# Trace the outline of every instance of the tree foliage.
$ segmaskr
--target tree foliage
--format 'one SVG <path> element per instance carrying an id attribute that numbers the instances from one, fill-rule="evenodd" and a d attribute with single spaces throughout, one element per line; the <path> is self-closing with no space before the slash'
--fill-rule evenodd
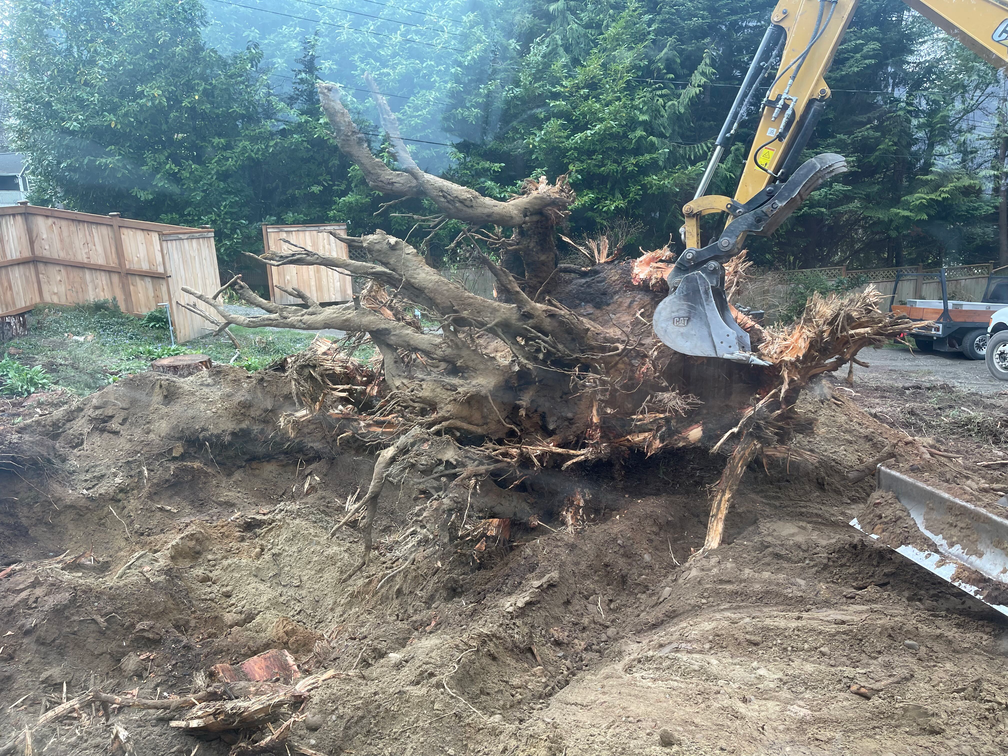
<path id="1" fill-rule="evenodd" d="M 400 216 L 375 216 L 379 200 L 331 141 L 314 89 L 316 80 L 336 80 L 373 151 L 395 164 L 363 84 L 367 72 L 386 93 L 418 165 L 501 200 L 515 193 L 527 177 L 568 175 L 577 196 L 565 234 L 572 239 L 599 233 L 616 222 L 642 227 L 628 247 L 657 247 L 678 236 L 682 206 L 692 195 L 712 143 L 771 13 L 773 0 L 439 0 L 421 5 L 379 5 L 352 0 L 335 5 L 271 0 L 14 0 L 3 22 L 7 132 L 14 147 L 28 154 L 36 199 L 77 209 L 217 228 L 218 248 L 227 260 L 261 246 L 260 223 L 347 221 L 355 234 L 382 228 L 406 236 L 413 222 Z M 895 0 L 863 0 L 827 77 L 834 95 L 807 153 L 834 151 L 847 156 L 851 171 L 814 194 L 799 213 L 771 239 L 753 241 L 752 258 L 768 267 L 809 267 L 836 264 L 852 267 L 989 260 L 996 256 L 998 188 L 1005 168 L 996 161 L 1004 127 L 992 135 L 1005 100 L 991 68 Z M 756 123 L 755 108 L 738 135 L 710 190 L 732 195 Z M 442 260 L 459 227 L 449 223 L 423 245 L 425 254 Z M 407 200 L 398 211 L 429 212 L 429 201 Z"/>

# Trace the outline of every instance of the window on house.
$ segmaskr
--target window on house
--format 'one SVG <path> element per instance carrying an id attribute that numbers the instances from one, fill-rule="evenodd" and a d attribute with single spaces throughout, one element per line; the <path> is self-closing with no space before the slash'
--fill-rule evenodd
<path id="1" fill-rule="evenodd" d="M 0 175 L 0 191 L 20 191 L 18 176 L 14 175 Z"/>

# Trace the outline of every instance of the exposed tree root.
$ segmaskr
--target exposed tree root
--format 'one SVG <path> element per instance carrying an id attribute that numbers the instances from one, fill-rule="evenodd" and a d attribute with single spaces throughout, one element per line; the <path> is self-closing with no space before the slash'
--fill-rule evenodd
<path id="1" fill-rule="evenodd" d="M 353 250 L 352 260 L 325 256 L 293 244 L 261 256 L 266 265 L 321 265 L 368 280 L 359 304 L 323 306 L 298 289 L 288 291 L 305 306 L 278 305 L 260 298 L 238 279 L 229 284 L 242 299 L 267 313 L 255 319 L 228 312 L 215 297 L 184 289 L 215 311 L 216 324 L 345 330 L 357 344 L 369 339 L 380 356 L 380 365 L 362 366 L 326 341 L 286 365 L 304 409 L 283 421 L 292 434 L 304 422 L 328 422 L 340 443 L 351 440 L 380 449 L 369 489 L 345 522 L 362 511 L 363 555 L 346 580 L 367 566 L 378 499 L 386 480 L 401 480 L 407 469 L 419 475 L 428 499 L 420 516 L 444 545 L 457 538 L 469 518 L 528 519 L 536 516 L 534 501 L 497 483 L 507 478 L 512 483 L 544 467 L 569 467 L 603 460 L 618 464 L 631 453 L 653 455 L 693 445 L 717 451 L 733 442 L 737 444 L 714 497 L 707 549 L 719 545 L 729 503 L 746 467 L 762 447 L 781 447 L 803 422 L 794 409 L 800 391 L 817 376 L 848 364 L 862 347 L 884 341 L 906 328 L 899 319 L 878 310 L 878 293 L 811 298 L 803 318 L 791 328 L 765 330 L 740 316 L 768 367 L 750 367 L 680 356 L 655 340 L 650 321 L 673 255 L 667 248 L 647 256 L 633 270 L 612 263 L 569 272 L 556 266 L 555 228 L 575 198 L 565 179 L 529 181 L 520 195 L 502 202 L 421 171 L 408 153 L 388 104 L 372 89 L 400 170 L 374 157 L 339 98 L 339 87 L 322 83 L 319 96 L 341 149 L 358 165 L 371 187 L 398 199 L 424 200 L 438 209 L 424 221 L 437 230 L 450 218 L 466 227 L 454 244 L 468 249 L 495 279 L 498 299 L 482 299 L 440 275 L 413 246 L 382 231 L 358 238 L 341 237 Z M 742 285 L 747 264 L 741 256 L 728 265 L 730 291 Z M 418 308 L 437 325 L 426 329 L 413 313 Z M 590 314 L 579 303 L 595 301 Z"/>
<path id="2" fill-rule="evenodd" d="M 745 437 L 740 442 L 732 454 L 715 489 L 704 547 L 705 551 L 716 549 L 721 545 L 725 521 L 731 501 L 743 477 L 748 464 L 760 453 L 761 445 L 755 437 Z"/>

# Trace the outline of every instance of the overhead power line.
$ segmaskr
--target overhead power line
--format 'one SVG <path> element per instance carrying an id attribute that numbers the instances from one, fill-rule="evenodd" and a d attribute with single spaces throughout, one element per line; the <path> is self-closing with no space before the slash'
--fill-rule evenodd
<path id="1" fill-rule="evenodd" d="M 348 9 L 326 3 L 312 2 L 309 0 L 293 0 L 304 5 L 328 10 L 332 10 L 360 16 L 367 18 L 416 28 L 424 30 L 439 31 L 457 37 L 461 36 L 459 33 L 446 30 L 437 30 L 427 26 L 397 19 L 384 17 L 376 15 Z"/>
<path id="2" fill-rule="evenodd" d="M 319 19 L 291 14 L 238 3 L 231 0 L 209 0 L 215 3 L 243 9 L 306 22 L 338 29 L 342 31 L 351 31 L 372 36 L 393 39 L 398 39 L 437 49 L 459 52 L 466 52 L 460 48 L 449 47 L 408 37 L 400 37 L 396 35 L 352 27 L 348 27 Z"/>
<path id="3" fill-rule="evenodd" d="M 411 142 L 431 145 L 435 145 L 449 147 L 456 147 L 456 145 L 451 143 L 438 142 L 429 140 L 401 137 L 402 140 L 406 142 Z M 361 132 L 360 133 L 365 136 L 376 137 L 383 137 L 386 135 L 381 133 Z"/>
<path id="4" fill-rule="evenodd" d="M 353 87 L 339 83 L 336 84 L 343 90 L 348 90 L 368 94 L 372 94 L 371 90 L 357 87 Z M 377 94 L 387 98 L 410 99 L 418 95 L 406 95 L 378 92 Z M 271 73 L 269 76 L 293 82 L 296 78 L 288 75 L 275 73 Z M 432 103 L 449 106 L 451 103 L 440 100 L 431 100 Z M 326 81 L 325 79 L 317 78 L 316 81 Z"/>
<path id="5" fill-rule="evenodd" d="M 426 16 L 440 21 L 449 20 L 458 23 L 462 23 L 461 20 L 451 17 L 447 17 L 443 18 L 427 11 L 413 9 L 405 7 L 392 5 L 387 3 L 378 2 L 377 0 L 363 0 L 363 2 L 393 9 Z"/>
<path id="6" fill-rule="evenodd" d="M 896 98 L 900 97 L 888 90 L 831 88 L 831 92 L 878 94 L 885 94 Z M 642 77 L 627 77 L 631 80 L 646 82 L 669 84 L 685 86 L 693 82 L 687 81 Z M 705 86 L 737 89 L 742 84 L 727 82 L 707 82 L 698 86 Z M 907 94 L 955 95 L 955 92 L 936 90 L 916 90 Z"/>

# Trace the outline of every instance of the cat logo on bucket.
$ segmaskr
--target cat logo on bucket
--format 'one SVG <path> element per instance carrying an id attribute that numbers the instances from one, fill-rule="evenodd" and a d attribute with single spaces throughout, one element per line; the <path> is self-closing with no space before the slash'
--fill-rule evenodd
<path id="1" fill-rule="evenodd" d="M 992 35 L 993 41 L 1008 45 L 1008 19 L 1005 19 L 998 25 Z"/>
<path id="2" fill-rule="evenodd" d="M 675 327 L 686 327 L 689 321 L 689 317 L 685 316 L 680 316 L 678 317 L 673 317 L 671 320 L 671 324 Z"/>
<path id="3" fill-rule="evenodd" d="M 757 155 L 756 161 L 759 166 L 765 169 L 767 168 L 775 152 L 775 148 L 763 147 Z"/>

